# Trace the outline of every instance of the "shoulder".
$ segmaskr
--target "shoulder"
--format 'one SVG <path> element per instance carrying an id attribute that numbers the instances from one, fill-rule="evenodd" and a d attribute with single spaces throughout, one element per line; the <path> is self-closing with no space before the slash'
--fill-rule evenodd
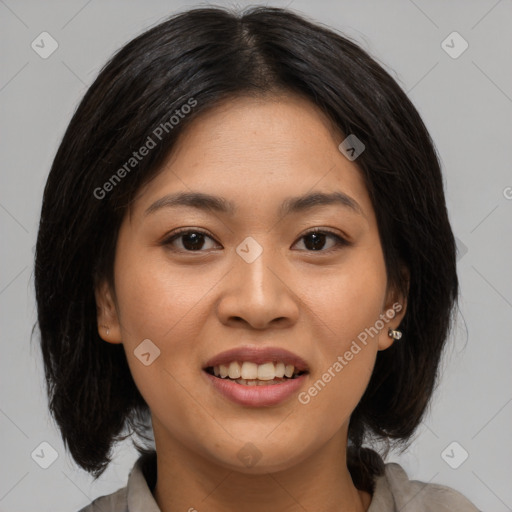
<path id="1" fill-rule="evenodd" d="M 113 493 L 108 495 L 99 497 L 85 507 L 77 512 L 128 512 L 127 495 L 127 487 L 124 487 Z"/>
<path id="2" fill-rule="evenodd" d="M 415 480 L 410 480 L 401 466 L 395 463 L 386 463 L 384 473 L 375 480 L 375 488 L 372 501 L 367 512 L 392 512 L 396 511 L 411 512 L 480 512 L 465 496 L 453 489 L 439 484 L 432 484 Z"/>
<path id="3" fill-rule="evenodd" d="M 144 512 L 161 512 L 151 493 L 156 481 L 156 451 L 151 451 L 143 454 L 136 461 L 129 474 L 128 479 L 127 486 L 122 488 L 111 494 L 99 497 L 90 504 L 77 512 L 130 512 L 138 510 L 144 510 Z"/>

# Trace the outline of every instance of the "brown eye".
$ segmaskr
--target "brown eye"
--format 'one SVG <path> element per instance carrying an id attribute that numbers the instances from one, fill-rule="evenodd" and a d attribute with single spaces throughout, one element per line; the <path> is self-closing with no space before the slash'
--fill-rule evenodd
<path id="1" fill-rule="evenodd" d="M 300 238 L 304 240 L 304 245 L 308 251 L 327 252 L 340 246 L 347 246 L 351 244 L 345 239 L 337 234 L 327 230 L 316 229 L 307 233 Z M 326 250 L 324 250 L 325 246 L 329 239 L 334 240 Z"/>
<path id="2" fill-rule="evenodd" d="M 163 241 L 163 245 L 170 246 L 177 250 L 188 252 L 198 252 L 205 248 L 206 242 L 213 239 L 204 232 L 197 230 L 189 230 L 183 230 L 173 234 Z M 206 247 L 206 249 L 213 248 L 211 247 Z M 181 242 L 176 246 L 177 242 Z"/>

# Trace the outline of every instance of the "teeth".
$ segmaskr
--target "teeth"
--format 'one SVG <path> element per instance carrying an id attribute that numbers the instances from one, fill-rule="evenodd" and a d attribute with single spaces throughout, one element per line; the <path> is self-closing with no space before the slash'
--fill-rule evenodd
<path id="1" fill-rule="evenodd" d="M 281 381 L 273 381 L 253 380 L 238 379 L 234 381 L 239 384 L 251 386 L 258 386 L 273 385 L 281 383 Z"/>
<path id="2" fill-rule="evenodd" d="M 229 373 L 228 375 L 230 379 L 239 379 L 241 376 L 241 367 L 238 362 L 235 361 L 230 363 L 229 368 Z"/>
<path id="3" fill-rule="evenodd" d="M 292 365 L 286 365 L 285 370 L 285 376 L 291 378 L 294 372 L 294 366 Z"/>
<path id="4" fill-rule="evenodd" d="M 296 372 L 294 365 L 290 364 L 286 365 L 282 362 L 275 363 L 271 362 L 267 362 L 259 365 L 255 363 L 246 361 L 242 363 L 234 361 L 229 364 L 223 364 L 213 367 L 213 371 L 215 376 L 223 378 L 229 378 L 245 385 L 260 385 L 267 381 L 271 381 L 275 379 L 281 379 L 285 377 L 292 378 Z"/>
<path id="5" fill-rule="evenodd" d="M 250 380 L 257 379 L 258 377 L 258 365 L 254 363 L 245 361 L 247 362 L 243 362 L 241 369 L 241 376 L 243 379 Z"/>
<path id="6" fill-rule="evenodd" d="M 220 365 L 219 367 L 220 377 L 222 378 L 226 378 L 228 375 L 229 371 L 227 366 L 225 365 Z"/>
<path id="7" fill-rule="evenodd" d="M 284 363 L 280 362 L 275 365 L 275 376 L 278 378 L 283 378 L 285 374 L 285 367 Z"/>
<path id="8" fill-rule="evenodd" d="M 257 368 L 257 376 L 258 380 L 268 381 L 269 380 L 273 380 L 275 377 L 275 368 L 273 363 L 269 362 L 262 365 L 258 365 Z"/>

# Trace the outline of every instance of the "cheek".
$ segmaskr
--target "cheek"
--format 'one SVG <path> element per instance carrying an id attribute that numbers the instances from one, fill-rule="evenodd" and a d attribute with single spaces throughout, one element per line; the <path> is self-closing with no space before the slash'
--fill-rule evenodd
<path id="1" fill-rule="evenodd" d="M 127 250 L 124 255 L 120 255 L 116 262 L 116 290 L 118 298 L 119 318 L 125 331 L 123 342 L 131 345 L 140 339 L 151 338 L 165 344 L 176 339 L 175 332 L 192 328 L 194 324 L 191 320 L 191 312 L 198 303 L 208 286 L 203 277 L 197 275 L 197 273 L 172 270 L 170 264 L 159 251 L 150 252 Z"/>
<path id="2" fill-rule="evenodd" d="M 201 338 L 200 329 L 208 314 L 206 292 L 218 281 L 218 277 L 194 271 L 181 272 L 172 267 L 162 251 L 150 251 L 124 244 L 118 251 L 115 267 L 115 282 L 123 344 L 129 366 L 135 383 L 151 409 L 158 411 L 169 407 L 177 414 L 187 415 L 190 411 L 190 398 L 184 390 L 193 388 L 192 383 L 201 369 L 190 367 L 190 361 L 200 361 L 199 346 L 191 341 Z M 149 352 L 149 357 L 137 357 Z M 189 410 L 181 406 L 188 404 Z"/>
<path id="3" fill-rule="evenodd" d="M 370 379 L 375 361 L 376 351 L 367 346 L 361 346 L 360 351 L 354 354 L 349 349 L 351 360 L 346 359 L 346 351 L 340 350 L 335 357 L 329 358 L 326 364 L 310 380 L 309 384 L 298 397 L 298 401 L 305 417 L 309 418 L 313 417 L 322 418 L 317 427 L 316 434 L 319 438 L 329 438 L 337 432 L 341 425 L 347 424 L 351 415 L 361 399 Z"/>
<path id="4" fill-rule="evenodd" d="M 377 331 L 375 327 L 383 308 L 386 289 L 386 281 L 385 267 L 381 251 L 374 250 L 359 251 L 337 272 L 336 279 L 331 279 L 323 287 L 311 287 L 311 292 L 306 295 L 309 307 L 318 321 L 319 335 L 315 348 L 317 364 L 310 385 L 299 399 L 300 403 L 321 415 L 328 409 L 332 415 L 333 425 L 337 425 L 348 418 L 364 393 L 372 373 L 377 352 Z M 326 424 L 325 429 L 332 428 Z"/>
<path id="5" fill-rule="evenodd" d="M 319 326 L 326 332 L 327 350 L 341 350 L 367 328 L 373 326 L 378 319 L 385 302 L 387 280 L 385 266 L 379 244 L 372 247 L 366 246 L 350 253 L 346 260 L 334 272 L 330 269 L 327 278 L 318 275 L 305 280 L 305 286 L 301 291 L 302 299 L 319 322 Z"/>

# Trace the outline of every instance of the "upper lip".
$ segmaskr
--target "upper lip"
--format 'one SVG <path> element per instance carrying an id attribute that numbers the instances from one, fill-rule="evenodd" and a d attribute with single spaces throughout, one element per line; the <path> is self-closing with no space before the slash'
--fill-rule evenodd
<path id="1" fill-rule="evenodd" d="M 244 361 L 252 362 L 256 364 L 263 364 L 269 362 L 281 362 L 287 365 L 293 365 L 297 371 L 308 371 L 308 364 L 299 356 L 285 349 L 277 347 L 264 347 L 244 346 L 231 349 L 220 353 L 209 359 L 202 368 L 204 369 L 224 364 L 228 364 L 234 361 L 246 362 Z"/>

